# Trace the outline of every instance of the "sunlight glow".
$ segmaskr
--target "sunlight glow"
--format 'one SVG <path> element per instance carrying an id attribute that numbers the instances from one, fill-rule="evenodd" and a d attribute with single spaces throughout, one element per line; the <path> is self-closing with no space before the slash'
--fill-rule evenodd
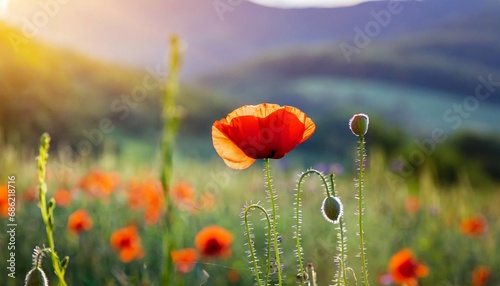
<path id="1" fill-rule="evenodd" d="M 9 6 L 9 2 L 11 1 L 7 0 L 0 0 L 0 17 L 5 15 L 7 12 Z"/>
<path id="2" fill-rule="evenodd" d="M 373 1 L 375 0 L 248 0 L 261 5 L 277 7 L 288 8 L 311 7 L 338 7 L 355 5 L 364 2 Z"/>

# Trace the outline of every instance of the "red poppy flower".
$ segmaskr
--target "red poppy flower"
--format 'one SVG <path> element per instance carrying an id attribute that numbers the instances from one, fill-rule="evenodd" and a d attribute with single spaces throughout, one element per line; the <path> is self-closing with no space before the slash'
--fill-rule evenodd
<path id="1" fill-rule="evenodd" d="M 120 260 L 127 263 L 135 259 L 139 259 L 144 256 L 144 252 L 142 246 L 140 237 L 136 226 L 129 226 L 124 228 L 116 230 L 111 236 L 110 240 L 111 246 L 120 252 Z"/>
<path id="2" fill-rule="evenodd" d="M 395 283 L 404 284 L 408 286 L 418 286 L 417 280 L 418 278 L 427 276 L 428 272 L 428 268 L 424 265 L 417 261 L 410 249 L 402 249 L 397 253 L 392 256 L 389 262 L 389 273 L 391 274 L 392 278 Z"/>
<path id="3" fill-rule="evenodd" d="M 199 203 L 200 205 L 200 209 L 204 210 L 205 211 L 210 211 L 214 209 L 216 205 L 216 197 L 213 193 L 209 192 L 206 192 L 201 195 Z"/>
<path id="4" fill-rule="evenodd" d="M 63 189 L 60 189 L 54 193 L 54 198 L 56 201 L 57 205 L 61 206 L 62 207 L 66 207 L 70 205 L 71 203 L 72 197 L 71 193 L 67 190 Z"/>
<path id="5" fill-rule="evenodd" d="M 487 230 L 487 222 L 484 217 L 480 215 L 475 216 L 468 219 L 464 219 L 461 223 L 461 232 L 466 235 L 472 237 L 478 237 L 484 234 Z"/>
<path id="6" fill-rule="evenodd" d="M 191 184 L 187 182 L 179 182 L 170 189 L 170 194 L 175 204 L 180 208 L 187 211 L 191 212 L 195 212 L 196 205 L 195 198 L 195 190 Z"/>
<path id="7" fill-rule="evenodd" d="M 234 269 L 229 269 L 227 273 L 227 277 L 229 282 L 233 283 L 237 283 L 240 279 L 241 274 L 240 273 L 238 270 Z"/>
<path id="8" fill-rule="evenodd" d="M 257 159 L 269 158 L 278 159 L 283 157 L 294 148 L 309 138 L 315 130 L 315 123 L 297 108 L 289 106 L 280 106 L 276 104 L 263 103 L 258 105 L 247 105 L 239 108 L 228 114 L 226 118 L 214 123 L 212 129 L 212 136 L 214 148 L 227 165 L 234 169 L 244 169 L 248 167 Z"/>
<path id="9" fill-rule="evenodd" d="M 159 181 L 150 179 L 142 183 L 135 182 L 131 184 L 129 194 L 128 202 L 131 209 L 144 209 L 144 219 L 147 224 L 155 224 L 159 219 L 163 210 L 164 198 L 163 189 Z"/>
<path id="10" fill-rule="evenodd" d="M 491 273 L 489 268 L 485 266 L 479 266 L 474 269 L 472 273 L 472 285 L 475 286 L 485 286 L 487 281 L 489 278 Z"/>
<path id="11" fill-rule="evenodd" d="M 107 173 L 100 171 L 95 170 L 90 172 L 85 176 L 81 179 L 79 183 L 79 187 L 90 194 L 95 197 L 105 197 L 111 194 L 117 186 L 119 181 L 119 176 L 115 173 Z"/>
<path id="12" fill-rule="evenodd" d="M 233 235 L 227 230 L 221 227 L 217 226 L 208 226 L 203 229 L 196 235 L 195 240 L 195 244 L 197 248 L 202 255 L 206 257 L 221 258 L 228 258 L 231 254 L 231 247 L 233 239 Z"/>
<path id="13" fill-rule="evenodd" d="M 37 200 L 38 198 L 38 191 L 36 187 L 28 187 L 23 191 L 22 196 L 23 201 L 28 202 L 33 202 Z"/>
<path id="14" fill-rule="evenodd" d="M 195 266 L 198 259 L 198 253 L 195 249 L 191 248 L 187 248 L 189 249 L 184 249 L 173 251 L 171 252 L 172 260 L 176 265 L 176 268 L 179 273 L 185 274 L 191 271 Z"/>
<path id="15" fill-rule="evenodd" d="M 8 193 L 8 186 L 6 185 L 4 186 L 0 186 L 0 216 L 7 217 L 9 213 L 8 208 L 9 208 L 8 201 L 9 194 Z"/>
<path id="16" fill-rule="evenodd" d="M 418 197 L 411 196 L 411 197 L 406 198 L 405 203 L 405 209 L 408 214 L 416 214 L 420 209 L 420 201 Z"/>
<path id="17" fill-rule="evenodd" d="M 92 228 L 93 222 L 86 210 L 80 209 L 69 215 L 67 227 L 69 231 L 75 234 L 79 234 L 84 231 L 87 231 Z"/>

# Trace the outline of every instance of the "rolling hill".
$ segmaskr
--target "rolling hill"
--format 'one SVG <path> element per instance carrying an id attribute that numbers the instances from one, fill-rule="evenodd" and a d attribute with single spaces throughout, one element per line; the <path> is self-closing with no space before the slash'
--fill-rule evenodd
<path id="1" fill-rule="evenodd" d="M 211 72 L 268 52 L 317 44 L 349 42 L 354 39 L 356 27 L 364 29 L 369 22 L 374 20 L 373 13 L 388 9 L 386 1 L 373 1 L 350 7 L 322 9 L 282 9 L 260 6 L 251 2 L 243 1 L 221 14 L 214 6 L 214 0 L 152 0 L 142 4 L 132 0 L 109 0 L 104 3 L 98 0 L 76 1 L 60 7 L 57 17 L 52 17 L 48 25 L 39 31 L 38 36 L 56 43 L 105 60 L 135 65 L 142 68 L 148 65 L 155 65 L 164 61 L 165 38 L 172 33 L 179 33 L 187 45 L 185 75 L 190 76 Z M 389 24 L 382 28 L 372 41 L 386 42 L 402 36 L 437 30 L 449 31 L 471 30 L 475 32 L 483 28 L 480 23 L 484 23 L 498 39 L 498 31 L 494 30 L 498 23 L 499 1 L 481 0 L 477 1 L 459 0 L 434 0 L 430 1 L 401 1 L 401 12 L 392 16 Z M 17 0 L 11 3 L 9 21 L 23 27 L 24 20 L 33 20 L 34 14 L 43 9 L 28 0 Z M 474 18 L 475 14 L 489 11 L 490 15 L 484 18 Z"/>
<path id="2" fill-rule="evenodd" d="M 66 143 L 78 150 L 80 143 L 89 139 L 95 130 L 100 130 L 105 137 L 119 142 L 123 138 L 141 138 L 154 145 L 157 141 L 160 128 L 161 88 L 164 75 L 155 70 L 151 71 L 109 63 L 33 40 L 29 41 L 17 52 L 13 49 L 10 35 L 22 33 L 17 29 L 0 23 L 0 53 L 2 60 L 0 67 L 0 139 L 21 146 L 36 146 L 40 135 L 44 132 L 50 132 L 56 147 L 60 143 Z M 228 100 L 206 90 L 192 86 L 185 86 L 179 99 L 179 104 L 185 108 L 186 115 L 181 126 L 181 132 L 183 136 L 201 133 L 207 140 L 210 135 L 210 126 L 219 115 L 225 113 L 228 105 L 237 106 L 236 100 Z M 93 140 L 99 142 L 92 147 L 98 150 L 103 147 L 97 134 Z"/>

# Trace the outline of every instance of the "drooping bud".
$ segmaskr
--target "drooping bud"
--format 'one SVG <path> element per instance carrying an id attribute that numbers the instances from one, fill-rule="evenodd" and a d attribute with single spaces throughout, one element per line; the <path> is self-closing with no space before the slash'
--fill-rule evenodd
<path id="1" fill-rule="evenodd" d="M 24 286 L 49 286 L 48 281 L 46 276 L 44 272 L 41 268 L 35 267 L 30 270 L 26 276 Z"/>
<path id="2" fill-rule="evenodd" d="M 369 117 L 362 113 L 358 113 L 360 114 L 356 114 L 350 119 L 349 123 L 349 127 L 354 135 L 359 136 L 363 136 L 367 133 L 369 124 Z"/>
<path id="3" fill-rule="evenodd" d="M 331 197 L 326 197 L 322 204 L 321 211 L 323 215 L 327 221 L 335 224 L 338 223 L 343 213 L 343 208 L 342 204 L 338 198 L 330 196 Z"/>

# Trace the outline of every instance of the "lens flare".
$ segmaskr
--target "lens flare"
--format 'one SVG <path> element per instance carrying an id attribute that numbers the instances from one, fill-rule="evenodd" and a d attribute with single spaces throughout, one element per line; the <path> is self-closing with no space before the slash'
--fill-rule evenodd
<path id="1" fill-rule="evenodd" d="M 9 5 L 9 4 L 11 0 L 0 0 L 0 17 L 2 17 L 6 15 L 8 11 Z"/>

